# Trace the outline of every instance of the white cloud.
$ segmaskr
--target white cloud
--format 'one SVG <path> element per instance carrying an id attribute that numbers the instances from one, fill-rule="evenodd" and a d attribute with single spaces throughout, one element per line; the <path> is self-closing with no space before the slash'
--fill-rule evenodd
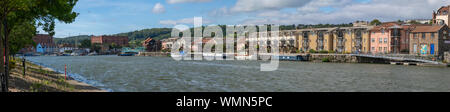
<path id="1" fill-rule="evenodd" d="M 240 22 L 246 24 L 316 24 L 323 23 L 321 24 L 332 23 L 349 23 L 358 20 L 364 20 L 369 21 L 375 19 L 379 19 L 383 21 L 392 21 L 408 19 L 431 19 L 432 10 L 436 10 L 442 6 L 450 5 L 450 1 L 434 0 L 373 0 L 368 3 L 358 3 L 347 0 L 337 1 L 339 0 L 315 0 L 310 2 L 304 6 L 298 8 L 296 12 L 284 12 L 279 10 L 271 11 L 270 10 L 261 12 L 255 15 L 256 17 L 246 19 Z M 320 7 L 331 7 L 336 9 L 330 13 L 320 11 Z"/>
<path id="2" fill-rule="evenodd" d="M 261 10 L 273 9 L 277 9 L 290 8 L 295 7 L 295 8 L 304 6 L 306 4 L 310 2 L 312 0 L 238 0 L 235 6 L 231 8 L 231 11 L 236 12 L 249 12 Z"/>
<path id="3" fill-rule="evenodd" d="M 173 25 L 184 24 L 188 24 L 193 25 L 194 23 L 194 18 L 183 18 L 185 19 L 173 20 L 163 20 L 159 22 L 160 24 L 165 25 Z M 207 24 L 212 23 L 208 20 L 205 20 L 204 17 L 202 22 L 204 25 Z"/>
<path id="4" fill-rule="evenodd" d="M 198 2 L 209 2 L 212 0 L 165 0 L 168 2 L 166 3 L 172 4 L 183 3 Z"/>
<path id="5" fill-rule="evenodd" d="M 212 16 L 227 16 L 231 15 L 231 14 L 228 8 L 226 7 L 221 7 L 223 8 L 216 9 L 210 12 L 209 15 Z"/>
<path id="6" fill-rule="evenodd" d="M 315 0 L 310 2 L 309 3 L 302 7 L 297 8 L 298 11 L 302 13 L 310 13 L 319 12 L 321 7 L 330 7 L 337 8 L 342 7 L 346 5 L 356 4 L 350 0 Z"/>
<path id="7" fill-rule="evenodd" d="M 160 3 L 159 3 L 155 4 L 155 6 L 153 8 L 152 12 L 157 14 L 162 13 L 166 12 L 165 11 L 165 7 Z"/>

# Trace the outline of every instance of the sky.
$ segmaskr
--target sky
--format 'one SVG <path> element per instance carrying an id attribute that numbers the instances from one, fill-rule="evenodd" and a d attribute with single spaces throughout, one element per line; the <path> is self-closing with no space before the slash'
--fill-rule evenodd
<path id="1" fill-rule="evenodd" d="M 192 26 L 194 17 L 203 17 L 203 25 L 216 25 L 220 24 L 233 25 L 248 25 L 271 24 L 289 25 L 294 24 L 331 24 L 350 23 L 358 20 L 369 21 L 376 19 L 383 21 L 392 21 L 412 19 L 431 19 L 433 11 L 443 6 L 450 5 L 449 0 L 79 0 L 73 11 L 81 13 L 72 24 L 57 23 L 55 30 L 56 32 L 55 37 L 60 38 L 79 35 L 108 35 L 150 28 L 160 28 L 162 27 L 171 28 L 177 25 L 185 25 Z"/>

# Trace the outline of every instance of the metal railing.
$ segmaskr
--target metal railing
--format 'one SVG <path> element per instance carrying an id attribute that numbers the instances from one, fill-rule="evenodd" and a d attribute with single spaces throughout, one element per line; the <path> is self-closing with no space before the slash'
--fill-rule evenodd
<path id="1" fill-rule="evenodd" d="M 370 54 L 372 55 L 366 54 L 352 54 L 355 56 L 371 57 L 374 58 L 381 58 L 395 60 L 407 60 L 420 62 L 436 64 L 443 64 L 440 62 L 434 61 L 427 59 L 426 58 L 426 57 L 417 56 L 411 55 L 405 54 L 407 55 L 397 55 L 381 54 Z"/>

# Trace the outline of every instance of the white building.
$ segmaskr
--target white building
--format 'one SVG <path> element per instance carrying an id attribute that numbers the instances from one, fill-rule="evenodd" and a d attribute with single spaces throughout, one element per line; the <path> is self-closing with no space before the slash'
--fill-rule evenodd
<path id="1" fill-rule="evenodd" d="M 438 10 L 437 12 L 433 12 L 433 20 L 434 24 L 438 24 L 442 25 L 444 24 L 448 26 L 449 25 L 450 11 L 450 5 L 448 6 L 444 6 L 439 9 Z"/>

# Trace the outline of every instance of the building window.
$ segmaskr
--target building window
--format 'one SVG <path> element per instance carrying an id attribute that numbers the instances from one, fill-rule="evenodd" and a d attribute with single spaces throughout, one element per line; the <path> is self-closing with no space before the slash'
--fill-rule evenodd
<path id="1" fill-rule="evenodd" d="M 375 43 L 375 38 L 372 38 L 372 43 Z"/>
<path id="2" fill-rule="evenodd" d="M 384 43 L 388 43 L 388 39 L 386 38 L 384 38 Z"/>
<path id="3" fill-rule="evenodd" d="M 417 44 L 413 44 L 413 52 L 416 53 L 417 53 Z"/>
<path id="4" fill-rule="evenodd" d="M 381 38 L 379 38 L 379 43 L 382 43 L 383 41 L 383 39 Z"/>
<path id="5" fill-rule="evenodd" d="M 375 47 L 371 47 L 371 50 L 374 51 L 375 51 Z"/>
<path id="6" fill-rule="evenodd" d="M 382 47 L 379 47 L 378 51 L 382 51 Z"/>
<path id="7" fill-rule="evenodd" d="M 384 52 L 387 52 L 387 47 L 384 47 Z"/>
<path id="8" fill-rule="evenodd" d="M 422 39 L 425 39 L 426 33 L 422 33 Z"/>

